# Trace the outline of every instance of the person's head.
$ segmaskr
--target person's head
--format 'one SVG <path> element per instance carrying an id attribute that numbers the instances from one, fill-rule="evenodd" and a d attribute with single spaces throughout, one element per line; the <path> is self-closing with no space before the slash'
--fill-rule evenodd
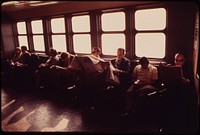
<path id="1" fill-rule="evenodd" d="M 121 48 L 118 48 L 117 53 L 117 58 L 120 60 L 124 57 L 125 53 L 125 49 Z"/>
<path id="2" fill-rule="evenodd" d="M 182 66 L 184 65 L 185 59 L 184 55 L 180 53 L 176 53 L 175 56 L 175 57 L 174 61 L 175 65 Z"/>
<path id="3" fill-rule="evenodd" d="M 27 51 L 27 47 L 25 46 L 21 46 L 21 49 L 23 53 Z"/>
<path id="4" fill-rule="evenodd" d="M 15 52 L 16 55 L 19 55 L 21 52 L 21 48 L 20 47 L 16 47 Z"/>
<path id="5" fill-rule="evenodd" d="M 49 55 L 54 57 L 55 56 L 57 55 L 57 51 L 55 49 L 51 48 L 50 47 Z"/>
<path id="6" fill-rule="evenodd" d="M 101 49 L 98 47 L 94 47 L 92 51 L 92 54 L 96 56 L 96 57 L 100 56 L 101 53 Z"/>
<path id="7" fill-rule="evenodd" d="M 141 57 L 139 61 L 139 65 L 140 63 L 143 69 L 147 69 L 148 68 L 149 60 L 145 57 Z"/>
<path id="8" fill-rule="evenodd" d="M 68 60 L 69 54 L 68 52 L 62 52 L 60 55 L 62 61 Z"/>

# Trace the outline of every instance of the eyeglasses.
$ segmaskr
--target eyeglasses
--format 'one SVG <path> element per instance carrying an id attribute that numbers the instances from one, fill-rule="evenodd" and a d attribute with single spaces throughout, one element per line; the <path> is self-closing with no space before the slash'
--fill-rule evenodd
<path id="1" fill-rule="evenodd" d="M 175 59 L 176 62 L 183 62 L 185 60 L 182 59 L 178 60 L 180 59 Z"/>

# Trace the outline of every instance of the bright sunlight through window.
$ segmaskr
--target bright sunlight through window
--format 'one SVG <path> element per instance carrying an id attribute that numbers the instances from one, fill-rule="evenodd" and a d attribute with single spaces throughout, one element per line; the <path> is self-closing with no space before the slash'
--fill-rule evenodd
<path id="1" fill-rule="evenodd" d="M 73 36 L 74 44 L 74 52 L 77 53 L 91 53 L 91 36 L 88 34 L 77 34 Z"/>
<path id="2" fill-rule="evenodd" d="M 102 30 L 105 31 L 124 31 L 125 29 L 125 13 L 123 12 L 117 12 L 115 13 L 107 13 L 102 15 Z"/>
<path id="3" fill-rule="evenodd" d="M 33 34 L 42 34 L 43 33 L 42 20 L 36 20 L 38 21 L 33 21 L 31 22 L 32 30 Z"/>
<path id="4" fill-rule="evenodd" d="M 35 35 L 34 37 L 33 35 L 34 48 L 35 50 L 40 51 L 45 51 L 44 44 L 44 39 L 43 35 Z"/>
<path id="5" fill-rule="evenodd" d="M 65 23 L 64 18 L 55 18 L 57 19 L 52 19 L 51 22 L 52 32 L 55 33 L 64 33 L 65 31 Z"/>
<path id="6" fill-rule="evenodd" d="M 161 33 L 138 33 L 140 34 L 136 34 L 136 44 L 135 48 L 136 52 L 136 56 L 140 57 L 144 56 L 152 58 L 163 58 L 165 55 L 165 34 Z"/>
<path id="7" fill-rule="evenodd" d="M 151 9 L 139 10 L 135 12 L 135 22 L 136 30 L 161 30 L 165 29 L 166 25 L 166 10 L 163 8 L 158 8 L 156 9 Z"/>
<path id="8" fill-rule="evenodd" d="M 90 32 L 90 20 L 89 15 L 83 15 L 85 16 L 80 16 L 72 17 L 72 28 L 73 32 Z"/>
<path id="9" fill-rule="evenodd" d="M 164 58 L 165 56 L 166 36 L 163 30 L 166 28 L 166 10 L 163 8 L 154 8 L 156 9 L 151 9 L 139 10 L 135 12 L 135 27 L 137 31 L 135 38 L 135 52 L 136 56 L 140 57 L 144 56 L 152 58 Z M 144 33 L 145 31 L 149 31 L 149 33 Z"/>
<path id="10" fill-rule="evenodd" d="M 17 25 L 18 34 L 27 34 L 26 29 L 26 27 L 25 22 L 18 22 Z"/>
<path id="11" fill-rule="evenodd" d="M 19 44 L 20 48 L 22 46 L 26 46 L 28 50 L 29 47 L 28 46 L 27 36 L 18 36 Z"/>
<path id="12" fill-rule="evenodd" d="M 66 46 L 66 39 L 65 35 L 52 35 L 52 41 L 54 50 L 55 49 L 59 52 L 66 52 L 67 51 Z"/>
<path id="13" fill-rule="evenodd" d="M 120 48 L 124 48 L 125 50 L 125 35 L 123 34 L 103 34 L 102 37 L 102 54 L 107 55 L 117 55 L 117 49 Z"/>
<path id="14" fill-rule="evenodd" d="M 74 52 L 77 53 L 91 53 L 91 36 L 88 34 L 77 34 L 73 36 L 74 46 Z"/>

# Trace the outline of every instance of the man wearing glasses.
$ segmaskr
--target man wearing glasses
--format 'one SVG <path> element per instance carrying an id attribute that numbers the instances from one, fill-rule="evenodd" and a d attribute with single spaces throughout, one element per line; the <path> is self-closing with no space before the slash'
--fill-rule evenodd
<path id="1" fill-rule="evenodd" d="M 176 53 L 175 56 L 175 61 L 174 62 L 176 66 L 181 66 L 182 68 L 184 67 L 185 59 L 184 55 L 180 53 Z M 190 82 L 190 80 L 186 78 L 185 79 L 185 74 L 183 71 L 184 76 L 183 81 L 184 84 L 189 84 Z M 183 70 L 184 70 L 185 69 L 183 69 Z"/>

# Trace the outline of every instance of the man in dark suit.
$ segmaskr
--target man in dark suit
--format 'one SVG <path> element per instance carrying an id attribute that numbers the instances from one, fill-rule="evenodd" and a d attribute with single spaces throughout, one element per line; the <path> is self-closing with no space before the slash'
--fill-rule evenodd
<path id="1" fill-rule="evenodd" d="M 121 87 L 119 88 L 125 89 L 129 86 L 130 74 L 130 61 L 129 59 L 125 57 L 125 49 L 121 48 L 118 48 L 117 53 L 117 57 L 115 59 L 111 60 L 111 62 L 115 69 L 114 72 L 114 74 L 118 76 L 120 82 L 119 86 Z"/>

